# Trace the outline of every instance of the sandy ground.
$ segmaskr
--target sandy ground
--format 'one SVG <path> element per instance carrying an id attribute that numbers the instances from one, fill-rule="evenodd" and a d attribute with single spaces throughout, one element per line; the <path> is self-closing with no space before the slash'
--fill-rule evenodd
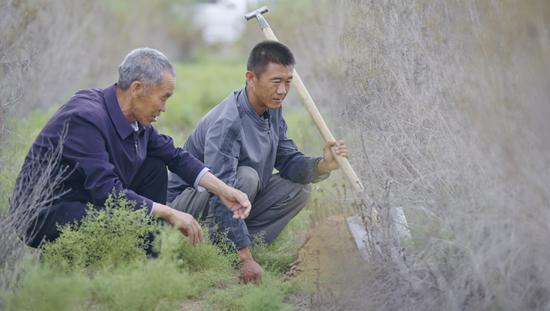
<path id="1" fill-rule="evenodd" d="M 300 252 L 299 257 L 289 274 L 305 281 L 311 294 L 298 308 L 304 310 L 364 310 L 360 302 L 364 299 L 363 285 L 367 277 L 366 264 L 361 258 L 343 216 L 330 216 L 313 227 L 305 244 Z"/>

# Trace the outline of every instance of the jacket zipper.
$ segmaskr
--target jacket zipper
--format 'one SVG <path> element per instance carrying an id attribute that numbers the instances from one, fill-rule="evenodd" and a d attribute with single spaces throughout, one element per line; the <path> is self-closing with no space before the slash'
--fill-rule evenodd
<path id="1" fill-rule="evenodd" d="M 137 132 L 134 132 L 134 143 L 136 155 L 138 152 L 138 143 L 137 134 L 138 136 Z"/>

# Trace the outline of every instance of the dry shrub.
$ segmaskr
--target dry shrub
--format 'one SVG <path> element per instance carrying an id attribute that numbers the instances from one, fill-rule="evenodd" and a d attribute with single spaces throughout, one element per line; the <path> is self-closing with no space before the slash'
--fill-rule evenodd
<path id="1" fill-rule="evenodd" d="M 62 167 L 60 163 L 62 151 L 62 144 L 66 133 L 65 129 L 60 140 L 60 144 L 53 146 L 39 158 L 34 158 L 31 154 L 25 168 L 26 174 L 21 175 L 9 200 L 10 209 L 0 209 L 0 289 L 5 289 L 13 286 L 24 267 L 19 264 L 26 264 L 22 260 L 27 254 L 33 256 L 37 253 L 29 253 L 29 249 L 24 245 L 23 240 L 26 231 L 29 230 L 34 216 L 44 209 L 49 207 L 62 194 L 54 195 L 59 190 L 58 188 L 70 172 L 66 167 Z"/>
<path id="2" fill-rule="evenodd" d="M 352 162 L 367 188 L 364 198 L 369 209 L 376 208 L 381 211 L 383 228 L 393 225 L 385 215 L 387 208 L 401 206 L 406 210 L 414 238 L 403 254 L 391 240 L 381 244 L 382 256 L 371 263 L 373 274 L 358 291 L 357 298 L 363 308 L 379 310 L 460 310 L 464 309 L 541 310 L 550 308 L 550 269 L 547 263 L 550 253 L 547 240 L 550 232 L 549 183 L 550 144 L 546 136 L 549 131 L 550 99 L 550 4 L 545 1 L 355 1 L 316 1 L 309 7 L 317 13 L 317 18 L 308 17 L 292 34 L 277 33 L 277 24 L 271 23 L 276 33 L 296 51 L 298 63 L 297 67 L 325 115 L 334 117 L 328 121 L 338 136 L 346 138 L 353 151 Z"/>

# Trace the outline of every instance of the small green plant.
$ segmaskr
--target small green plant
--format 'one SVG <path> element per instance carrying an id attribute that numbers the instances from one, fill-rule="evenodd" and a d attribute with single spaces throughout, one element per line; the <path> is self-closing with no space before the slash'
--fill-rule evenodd
<path id="1" fill-rule="evenodd" d="M 111 194 L 105 202 L 105 207 L 99 210 L 89 205 L 87 212 L 87 216 L 83 219 L 81 224 L 68 224 L 60 227 L 61 234 L 58 239 L 45 245 L 43 252 L 44 263 L 56 266 L 60 266 L 68 270 L 87 268 L 96 269 L 102 267 L 124 265 L 137 260 L 142 260 L 146 258 L 145 250 L 148 245 L 147 236 L 156 230 L 156 226 L 150 218 L 146 217 L 143 209 L 134 210 L 135 202 L 127 200 L 123 194 Z"/>
<path id="2" fill-rule="evenodd" d="M 229 288 L 216 290 L 215 294 L 209 296 L 208 301 L 212 306 L 226 310 L 236 310 L 240 311 L 247 310 L 261 310 L 265 311 L 274 310 L 292 310 L 291 306 L 284 302 L 284 295 L 297 291 L 299 287 L 296 282 L 283 282 L 271 273 L 267 272 L 264 276 L 261 284 L 257 285 L 249 284 L 236 286 Z"/>
<path id="3" fill-rule="evenodd" d="M 212 287 L 224 287 L 233 280 L 237 280 L 237 271 L 235 268 L 238 258 L 235 252 L 226 252 L 218 246 L 207 240 L 197 246 L 193 246 L 188 239 L 175 229 L 169 228 L 160 231 L 159 240 L 161 241 L 160 250 L 161 259 L 175 263 L 180 270 L 187 271 L 193 275 L 195 288 L 196 292 L 194 296 L 197 296 L 206 290 Z"/>
<path id="4" fill-rule="evenodd" d="M 43 265 L 31 265 L 32 262 L 28 262 L 27 269 L 23 275 L 18 286 L 0 294 L 0 299 L 3 305 L 0 304 L 0 309 L 28 311 L 37 310 L 51 311 L 72 310 L 85 310 L 90 308 L 86 304 L 90 301 L 91 297 L 90 291 L 91 285 L 91 280 L 81 272 L 77 271 L 73 271 L 69 273 L 60 272 L 56 269 Z"/>
<path id="5" fill-rule="evenodd" d="M 99 272 L 93 277 L 92 291 L 94 295 L 94 303 L 101 306 L 106 310 L 158 310 L 159 306 L 163 306 L 167 310 L 178 310 L 177 304 L 182 300 L 194 296 L 197 291 L 194 279 L 190 274 L 178 268 L 173 261 L 154 259 L 119 267 L 111 271 L 105 270 Z"/>
<path id="6" fill-rule="evenodd" d="M 280 234 L 278 238 L 274 240 L 271 244 L 266 244 L 261 236 L 254 236 L 253 241 L 254 246 L 252 249 L 253 255 L 256 260 L 264 269 L 277 274 L 283 274 L 289 270 L 293 262 L 297 259 L 300 248 L 306 240 L 306 234 L 310 224 L 310 212 L 307 207 L 291 221 Z"/>

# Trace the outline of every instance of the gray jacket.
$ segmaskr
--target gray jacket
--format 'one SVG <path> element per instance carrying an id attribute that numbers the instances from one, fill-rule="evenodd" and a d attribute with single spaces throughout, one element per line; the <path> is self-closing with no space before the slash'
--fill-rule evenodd
<path id="1" fill-rule="evenodd" d="M 303 184 L 320 181 L 326 178 L 328 174 L 320 175 L 316 168 L 320 157 L 308 157 L 299 151 L 293 141 L 287 135 L 287 126 L 282 114 L 282 109 L 270 109 L 260 116 L 254 111 L 247 98 L 245 88 L 232 93 L 203 117 L 184 145 L 184 149 L 203 162 L 219 178 L 228 184 L 234 186 L 238 166 L 249 166 L 256 170 L 260 179 L 260 191 L 268 184 L 274 168 L 278 170 L 281 176 L 292 181 Z M 220 229 L 228 231 L 229 238 L 235 243 L 238 249 L 248 246 L 250 241 L 244 221 L 233 219 L 230 211 L 222 205 L 216 197 L 210 204 Z M 168 193 L 168 201 L 171 201 L 188 186 L 178 175 L 171 173 L 169 178 Z"/>

